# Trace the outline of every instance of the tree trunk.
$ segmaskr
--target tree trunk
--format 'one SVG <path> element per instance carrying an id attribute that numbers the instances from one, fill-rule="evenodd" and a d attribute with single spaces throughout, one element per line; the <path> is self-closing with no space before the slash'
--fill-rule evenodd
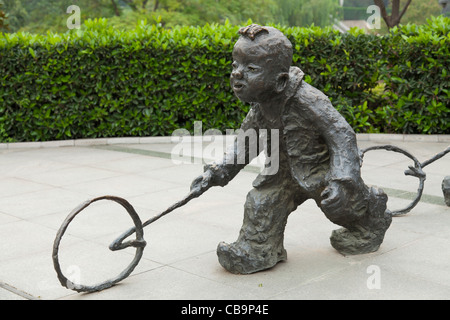
<path id="1" fill-rule="evenodd" d="M 134 0 L 124 0 L 130 7 L 133 11 L 137 11 L 137 7 L 136 4 L 132 1 Z"/>
<path id="2" fill-rule="evenodd" d="M 111 2 L 113 6 L 114 12 L 116 16 L 120 16 L 120 11 L 115 1 L 116 0 L 111 0 Z"/>
<path id="3" fill-rule="evenodd" d="M 386 24 L 389 29 L 394 27 L 398 25 L 409 6 L 412 1 L 413 0 L 408 0 L 401 12 L 400 11 L 400 0 L 392 0 L 392 12 L 390 16 L 388 16 L 385 5 L 383 0 L 374 0 L 375 5 L 377 5 L 380 9 L 381 15 Z"/>

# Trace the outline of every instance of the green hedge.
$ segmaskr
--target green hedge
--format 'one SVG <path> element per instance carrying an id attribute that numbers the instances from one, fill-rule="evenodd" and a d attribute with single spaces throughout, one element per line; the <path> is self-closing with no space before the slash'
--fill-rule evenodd
<path id="1" fill-rule="evenodd" d="M 116 30 L 103 19 L 86 22 L 84 28 L 61 34 L 36 35 L 25 33 L 0 35 L 0 141 L 37 141 L 100 137 L 170 135 L 177 128 L 193 129 L 194 121 L 203 121 L 203 129 L 213 128 L 221 130 L 238 127 L 249 108 L 235 98 L 229 84 L 232 47 L 237 39 L 238 26 L 224 25 L 207 25 L 203 27 L 182 27 L 171 29 L 140 23 L 135 30 L 127 32 Z M 439 18 L 431 21 L 425 26 L 406 26 L 392 31 L 390 35 L 382 37 L 367 35 L 355 30 L 343 35 L 331 29 L 311 28 L 285 28 L 278 26 L 290 39 L 295 47 L 294 64 L 303 69 L 306 81 L 317 87 L 328 95 L 337 109 L 342 113 L 357 132 L 438 133 L 449 133 L 450 70 L 449 37 L 450 19 Z"/>
<path id="2" fill-rule="evenodd" d="M 387 62 L 381 66 L 382 79 L 386 85 L 384 95 L 381 104 L 386 107 L 376 109 L 377 115 L 382 120 L 386 121 L 383 125 L 386 131 L 410 133 L 450 133 L 450 18 L 431 20 L 427 26 L 421 27 L 413 25 L 406 26 L 395 32 L 384 40 L 383 46 L 386 50 Z M 375 126 L 381 126 L 377 122 Z"/>

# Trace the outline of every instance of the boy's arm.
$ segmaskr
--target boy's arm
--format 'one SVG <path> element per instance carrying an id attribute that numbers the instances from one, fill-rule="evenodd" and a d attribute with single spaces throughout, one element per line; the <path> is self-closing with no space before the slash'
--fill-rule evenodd
<path id="1" fill-rule="evenodd" d="M 360 177 L 360 158 L 356 138 L 356 134 L 346 121 L 331 104 L 327 99 L 324 121 L 319 127 L 321 127 L 322 134 L 328 146 L 330 157 L 330 170 L 326 179 L 334 180 L 357 181 Z"/>
<path id="2" fill-rule="evenodd" d="M 254 107 L 252 107 L 241 125 L 238 135 L 234 140 L 233 144 L 228 148 L 221 162 L 205 165 L 203 174 L 194 180 L 191 186 L 191 191 L 196 190 L 205 190 L 213 186 L 225 186 L 249 163 L 253 160 L 255 153 L 249 152 L 249 144 L 245 143 L 243 147 L 239 142 L 239 135 L 243 135 L 248 130 L 254 129 L 257 136 L 259 133 L 257 119 L 257 112 Z M 245 158 L 245 162 L 241 160 Z"/>
<path id="3" fill-rule="evenodd" d="M 328 147 L 330 158 L 330 170 L 327 175 L 327 180 L 336 180 L 357 181 L 360 177 L 360 159 L 355 132 L 340 113 L 335 109 L 326 95 L 313 87 L 306 84 L 302 86 L 300 97 L 303 106 L 307 106 L 307 110 L 302 110 L 309 114 L 310 119 L 318 130 L 320 134 L 324 139 Z"/>
<path id="4" fill-rule="evenodd" d="M 321 204 L 323 208 L 331 211 L 335 211 L 347 205 L 347 201 L 356 190 L 360 190 L 359 186 L 363 184 L 360 172 L 360 158 L 355 133 L 351 127 L 344 118 L 333 106 L 328 98 L 323 93 L 311 86 L 303 84 L 298 96 L 302 106 L 302 111 L 307 113 L 309 117 L 327 144 L 330 158 L 329 166 L 329 170 L 326 176 L 327 185 L 321 194 L 322 198 Z"/>

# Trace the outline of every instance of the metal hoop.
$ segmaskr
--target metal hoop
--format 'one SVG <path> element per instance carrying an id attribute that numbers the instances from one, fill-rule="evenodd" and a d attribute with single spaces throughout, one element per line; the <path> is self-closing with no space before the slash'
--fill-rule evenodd
<path id="1" fill-rule="evenodd" d="M 418 159 L 408 152 L 400 148 L 390 145 L 385 145 L 381 146 L 375 146 L 367 148 L 361 151 L 360 158 L 361 156 L 361 165 L 362 163 L 363 157 L 366 152 L 374 150 L 384 150 L 391 151 L 403 154 L 409 158 L 414 161 L 414 167 L 410 166 L 408 170 L 405 171 L 405 175 L 410 175 L 419 178 L 419 186 L 416 197 L 408 206 L 401 210 L 391 211 L 392 216 L 396 216 L 405 214 L 411 211 L 417 204 L 420 200 L 422 196 L 424 188 L 424 183 L 426 179 L 426 174 L 422 170 L 423 166 L 421 164 Z"/>
<path id="2" fill-rule="evenodd" d="M 65 220 L 58 231 L 57 235 L 54 242 L 52 255 L 54 267 L 61 285 L 69 289 L 79 292 L 92 292 L 104 290 L 113 286 L 130 275 L 141 259 L 145 245 L 146 244 L 143 238 L 143 228 L 141 220 L 136 212 L 129 202 L 122 198 L 113 196 L 104 196 L 86 201 L 73 210 Z M 62 272 L 60 267 L 58 255 L 59 247 L 62 238 L 69 225 L 78 214 L 93 203 L 101 200 L 109 200 L 117 202 L 125 208 L 132 219 L 134 223 L 136 232 L 136 240 L 130 241 L 122 248 L 131 246 L 136 247 L 136 253 L 134 258 L 127 268 L 116 277 L 95 285 L 89 286 L 74 283 L 65 277 Z"/>

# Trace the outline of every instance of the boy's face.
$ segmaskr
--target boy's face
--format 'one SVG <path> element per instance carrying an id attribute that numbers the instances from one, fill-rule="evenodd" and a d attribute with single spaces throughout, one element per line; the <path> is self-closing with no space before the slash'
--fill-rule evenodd
<path id="1" fill-rule="evenodd" d="M 264 102 L 276 95 L 277 81 L 277 77 L 281 72 L 274 62 L 276 61 L 276 57 L 270 55 L 258 41 L 241 38 L 235 45 L 233 52 L 233 70 L 231 74 L 230 81 L 231 86 L 236 96 L 242 101 L 248 103 L 255 102 L 257 103 Z"/>

